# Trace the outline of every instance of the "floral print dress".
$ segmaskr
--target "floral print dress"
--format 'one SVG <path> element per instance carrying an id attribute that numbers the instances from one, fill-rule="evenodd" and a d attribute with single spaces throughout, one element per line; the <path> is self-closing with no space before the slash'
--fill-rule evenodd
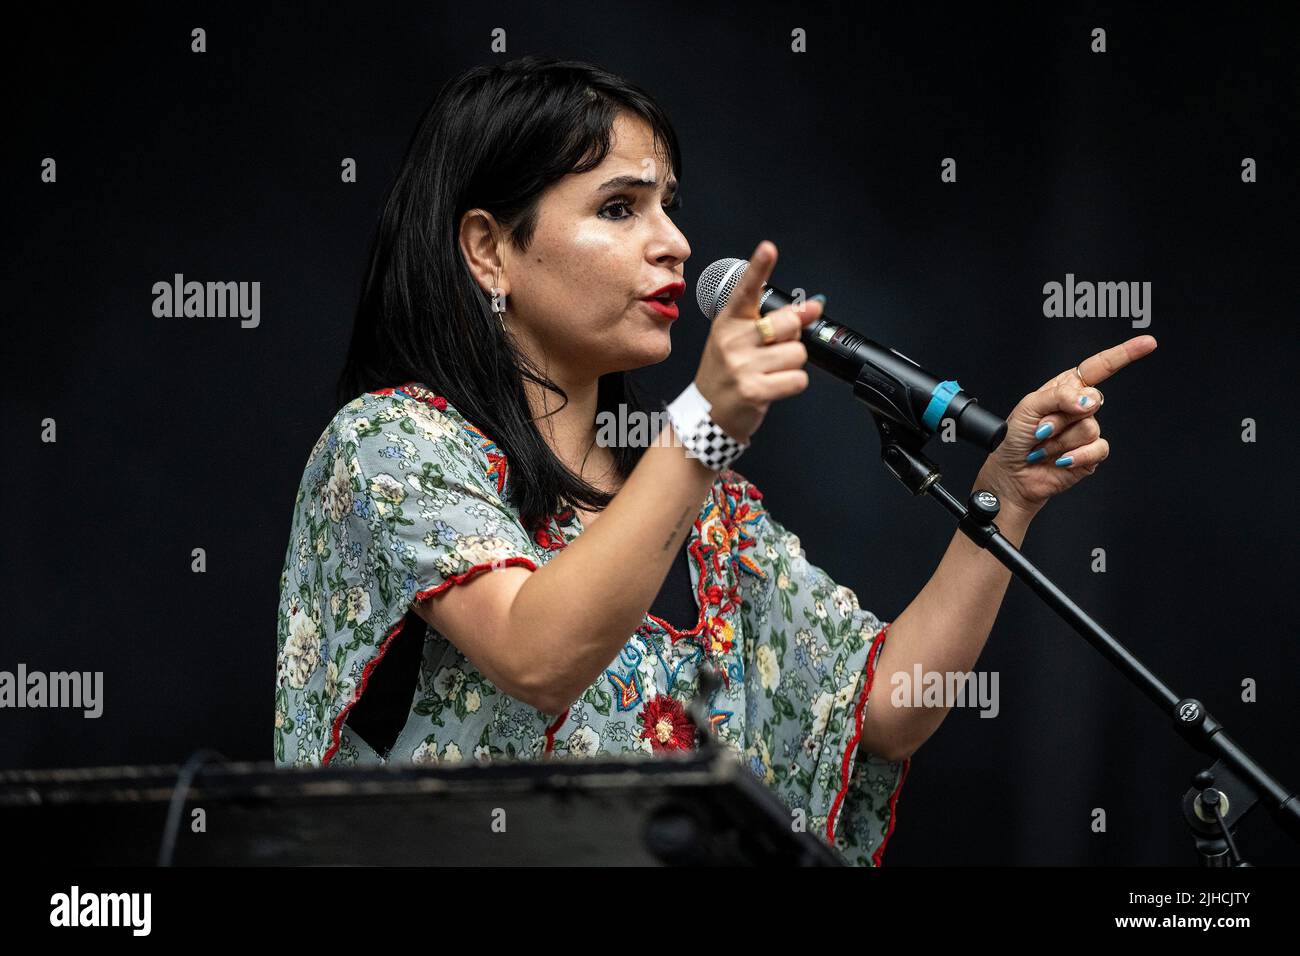
<path id="1" fill-rule="evenodd" d="M 543 527 L 526 529 L 504 497 L 508 463 L 496 445 L 445 400 L 417 382 L 364 394 L 340 409 L 313 447 L 298 490 L 279 593 L 273 758 L 281 767 L 575 758 L 596 754 L 660 754 L 695 747 L 694 729 L 684 710 L 696 691 L 699 664 L 707 656 L 723 681 L 708 703 L 713 735 L 852 865 L 878 865 L 895 820 L 896 803 L 911 760 L 895 762 L 859 752 L 858 743 L 875 667 L 889 625 L 859 606 L 856 595 L 809 562 L 798 539 L 767 512 L 760 489 L 733 469 L 719 474 L 693 525 L 688 544 L 691 580 L 700 614 L 694 627 L 683 631 L 649 613 L 600 677 L 563 714 L 545 714 L 497 689 L 444 636 L 408 611 L 411 604 L 491 569 L 515 565 L 537 570 L 583 531 L 576 510 L 566 507 Z M 373 670 L 408 620 L 423 630 L 422 659 L 407 721 L 389 752 L 379 755 L 345 723 Z"/>

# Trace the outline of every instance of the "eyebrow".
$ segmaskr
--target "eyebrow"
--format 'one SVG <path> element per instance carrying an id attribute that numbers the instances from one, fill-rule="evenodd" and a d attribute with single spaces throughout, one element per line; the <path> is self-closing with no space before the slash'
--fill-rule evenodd
<path id="1" fill-rule="evenodd" d="M 604 183 L 597 189 L 598 193 L 612 192 L 624 189 L 653 188 L 658 185 L 658 181 L 653 179 L 647 180 L 639 176 L 625 175 L 612 178 Z M 678 181 L 674 178 L 667 181 L 666 189 L 670 194 L 678 188 Z"/>

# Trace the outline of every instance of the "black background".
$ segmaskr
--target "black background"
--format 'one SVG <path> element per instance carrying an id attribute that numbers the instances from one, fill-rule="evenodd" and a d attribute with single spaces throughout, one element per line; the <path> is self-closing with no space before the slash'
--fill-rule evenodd
<path id="1" fill-rule="evenodd" d="M 5 624 L 0 669 L 105 671 L 104 717 L 88 721 L 75 711 L 0 711 L 0 768 L 177 762 L 202 745 L 241 759 L 271 760 L 276 598 L 294 494 L 309 450 L 329 418 L 371 230 L 416 119 L 443 81 L 473 65 L 535 52 L 588 59 L 643 85 L 667 107 L 683 143 L 681 227 L 693 246 L 687 281 L 720 256 L 747 256 L 762 237 L 781 249 L 773 283 L 828 294 L 828 315 L 910 355 L 1005 415 L 1024 394 L 1093 353 L 1141 333 L 1156 335 L 1158 351 L 1102 385 L 1111 457 L 1094 476 L 1048 505 L 1029 530 L 1025 553 L 1179 693 L 1199 696 L 1253 755 L 1294 787 L 1300 654 L 1289 608 L 1296 584 L 1295 419 L 1297 24 L 1231 8 L 1137 12 L 1118 7 L 976 6 L 962 10 L 666 2 L 394 6 L 240 12 L 222 3 L 105 13 L 69 8 L 8 21 L 8 288 L 4 388 Z M 977 668 L 1000 672 L 1001 716 L 956 709 L 913 759 L 885 863 L 1164 864 L 1194 861 L 1176 803 L 1202 759 L 1168 728 L 1166 718 L 1015 580 Z M 874 427 L 847 387 L 814 369 L 807 393 L 775 405 L 738 468 L 762 487 L 771 513 L 799 535 L 810 557 L 885 620 L 896 617 L 930 576 L 955 530 L 934 501 L 912 499 L 880 465 Z M 261 281 L 261 327 L 243 330 L 238 319 L 153 318 L 151 285 L 179 272 L 198 281 Z M 1072 272 L 1081 279 L 1153 283 L 1150 327 L 1115 318 L 1044 318 L 1042 285 Z M 693 375 L 708 325 L 686 299 L 669 361 L 636 374 L 653 397 L 673 398 Z M 1255 862 L 1295 863 L 1299 853 L 1260 812 L 1240 831 Z M 950 491 L 964 498 L 982 458 L 973 448 L 931 443 Z M 358 160 L 359 183 L 340 183 L 342 158 Z M 208 52 L 189 53 L 192 27 L 207 29 Z M 44 157 L 58 160 L 58 184 L 39 182 Z M 492 28 L 507 29 L 508 53 L 489 52 Z M 958 183 L 940 182 L 941 158 L 957 159 Z M 1090 53 L 1092 27 L 1107 29 L 1107 53 Z M 1107 809 L 1108 832 L 1090 832 L 1091 808 Z M 44 417 L 58 421 L 58 444 L 39 441 Z M 793 28 L 806 29 L 808 53 L 789 52 Z M 207 573 L 190 572 L 192 548 L 207 549 Z M 1258 161 L 1258 183 L 1240 181 L 1245 156 Z M 1240 701 L 1243 679 L 1258 681 L 1258 703 Z M 1093 548 L 1106 549 L 1107 573 L 1090 572 Z M 1242 443 L 1243 418 L 1257 421 L 1258 442 Z"/>

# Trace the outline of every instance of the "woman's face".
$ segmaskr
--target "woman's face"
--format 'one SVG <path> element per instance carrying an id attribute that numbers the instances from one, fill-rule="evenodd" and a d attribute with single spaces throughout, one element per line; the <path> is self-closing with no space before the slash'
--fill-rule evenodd
<path id="1" fill-rule="evenodd" d="M 664 152 L 655 152 L 651 127 L 637 117 L 622 113 L 613 125 L 611 151 L 596 169 L 562 178 L 542 195 L 534 238 L 526 254 L 509 246 L 501 283 L 508 296 L 507 325 L 546 368 L 572 382 L 661 362 L 671 353 L 671 319 L 644 302 L 642 298 L 676 282 L 675 297 L 684 290 L 684 263 L 692 251 L 665 207 L 672 205 L 677 184 Z"/>

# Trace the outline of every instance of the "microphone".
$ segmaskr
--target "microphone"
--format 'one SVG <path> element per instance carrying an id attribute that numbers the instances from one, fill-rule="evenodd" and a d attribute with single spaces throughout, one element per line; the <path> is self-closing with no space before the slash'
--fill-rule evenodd
<path id="1" fill-rule="evenodd" d="M 830 322 L 824 312 L 816 321 L 802 328 L 801 339 L 808 351 L 809 361 L 833 375 L 854 385 L 855 392 L 875 413 L 925 436 L 935 433 L 944 418 L 955 419 L 957 436 L 991 452 L 1004 440 L 1006 421 L 979 405 L 976 399 L 962 391 L 956 380 L 940 380 L 902 353 L 874 342 L 849 327 Z M 697 299 L 700 309 L 710 321 L 721 313 L 749 263 L 737 258 L 723 258 L 712 263 L 702 273 L 697 284 Z M 793 296 L 765 282 L 759 308 L 762 315 L 794 302 Z"/>

